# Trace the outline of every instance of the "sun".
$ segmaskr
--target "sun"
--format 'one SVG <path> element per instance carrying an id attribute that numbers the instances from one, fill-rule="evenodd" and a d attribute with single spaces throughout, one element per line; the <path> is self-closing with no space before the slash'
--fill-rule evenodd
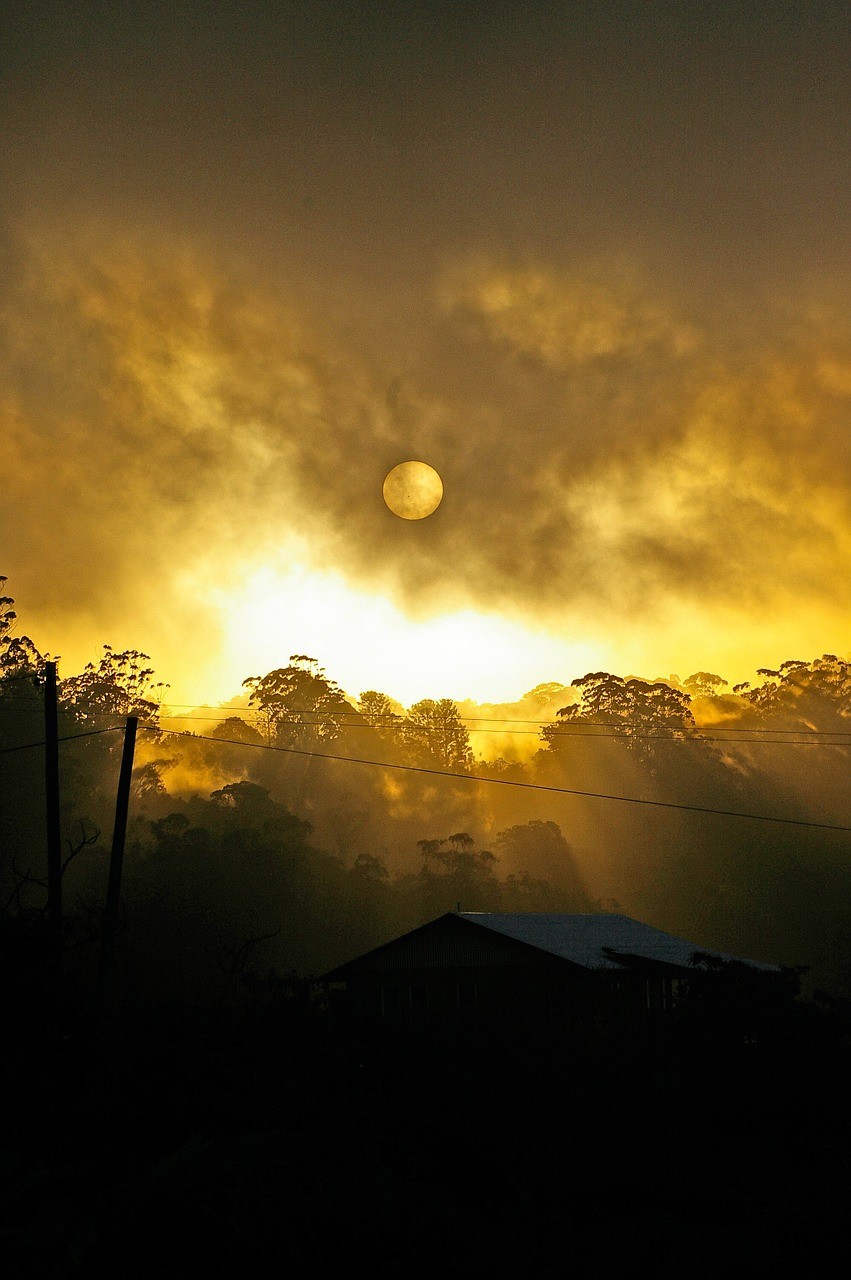
<path id="1" fill-rule="evenodd" d="M 383 495 L 386 505 L 398 517 L 408 520 L 419 520 L 431 515 L 441 503 L 444 491 L 441 477 L 433 467 L 421 461 L 411 460 L 394 466 L 384 480 Z"/>

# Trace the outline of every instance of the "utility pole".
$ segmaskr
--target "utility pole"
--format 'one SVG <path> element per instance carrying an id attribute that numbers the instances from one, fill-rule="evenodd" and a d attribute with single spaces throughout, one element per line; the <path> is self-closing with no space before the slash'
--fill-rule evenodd
<path id="1" fill-rule="evenodd" d="M 115 935 L 117 928 L 123 859 L 129 804 L 129 799 L 138 720 L 136 716 L 129 716 L 126 721 L 123 751 L 117 792 L 115 821 L 111 853 L 99 964 L 99 976 L 103 993 L 108 996 L 111 988 Z"/>
<path id="2" fill-rule="evenodd" d="M 48 921 L 52 938 L 52 944 L 58 954 L 61 939 L 62 917 L 62 868 L 59 807 L 57 679 L 57 666 L 55 662 L 47 662 L 45 666 L 44 720 L 45 736 L 45 780 L 48 898 Z"/>

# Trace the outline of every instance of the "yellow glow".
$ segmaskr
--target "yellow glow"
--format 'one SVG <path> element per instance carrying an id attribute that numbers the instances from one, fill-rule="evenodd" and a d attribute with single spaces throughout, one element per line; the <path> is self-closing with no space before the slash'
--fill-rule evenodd
<path id="1" fill-rule="evenodd" d="M 496 617 L 466 610 L 421 621 L 408 618 L 385 598 L 352 590 L 338 575 L 313 573 L 300 567 L 283 574 L 264 567 L 255 571 L 237 592 L 223 591 L 217 603 L 228 620 L 217 670 L 219 683 L 235 693 L 244 678 L 286 665 L 292 652 L 305 652 L 317 658 L 345 690 L 353 697 L 372 687 L 391 694 L 406 705 L 425 697 L 513 699 L 541 681 L 541 672 L 587 671 L 610 656 L 594 645 L 565 641 Z"/>
<path id="2" fill-rule="evenodd" d="M 175 703 L 227 700 L 247 677 L 286 663 L 293 652 L 311 652 L 351 695 L 378 687 L 407 704 L 425 695 L 512 701 L 541 681 L 568 681 L 594 668 L 649 677 L 711 669 L 734 683 L 788 658 L 847 652 L 851 548 L 844 417 L 851 388 L 851 344 L 844 312 L 795 310 L 796 323 L 775 333 L 753 320 L 754 350 L 697 331 L 644 279 L 614 264 L 559 270 L 485 261 L 448 269 L 437 292 L 448 325 L 471 319 L 487 376 L 473 375 L 463 396 L 428 362 L 393 390 L 330 325 L 326 331 L 293 296 L 151 234 L 125 239 L 107 226 L 58 230 L 46 222 L 21 239 L 22 268 L 3 315 L 12 360 L 0 399 L 0 432 L 5 448 L 10 583 L 24 626 L 40 646 L 60 654 L 65 675 L 98 658 L 101 645 L 144 648 Z M 453 488 L 464 497 L 457 539 L 400 538 L 381 544 L 389 524 L 377 501 L 378 459 L 403 455 L 413 421 L 427 456 L 452 457 Z M 541 364 L 548 368 L 541 421 L 495 399 L 493 388 L 535 378 Z M 411 460 L 389 474 L 413 471 L 427 481 L 425 507 L 393 508 L 403 520 L 421 520 L 438 506 L 443 486 L 432 466 Z M 396 607 L 406 587 L 441 615 L 415 620 Z M 607 410 L 597 442 L 594 406 Z M 384 583 L 387 598 L 357 588 Z M 576 392 L 589 430 L 571 407 Z M 644 405 L 644 380 L 659 396 Z"/>

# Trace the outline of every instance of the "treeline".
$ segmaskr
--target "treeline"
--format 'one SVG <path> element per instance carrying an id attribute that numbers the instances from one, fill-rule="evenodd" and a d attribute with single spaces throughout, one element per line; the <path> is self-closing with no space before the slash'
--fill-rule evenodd
<path id="1" fill-rule="evenodd" d="M 712 672 L 652 681 L 603 673 L 541 686 L 513 704 L 494 707 L 427 698 L 406 709 L 378 690 L 350 698 L 313 658 L 298 654 L 269 674 L 246 678 L 244 704 L 181 725 L 170 717 L 146 654 L 105 648 L 100 661 L 59 682 L 67 964 L 83 978 L 94 962 L 102 912 L 124 717 L 138 715 L 140 725 L 125 865 L 118 963 L 130 990 L 227 1001 L 247 990 L 317 972 L 448 910 L 563 911 L 620 910 L 687 937 L 700 946 L 811 969 L 811 985 L 851 993 L 851 832 L 847 797 L 851 664 L 831 654 L 762 671 L 758 684 L 729 687 Z M 17 630 L 12 599 L 0 604 L 0 737 L 3 801 L 0 822 L 3 939 L 13 949 L 42 925 L 45 903 L 43 755 L 43 653 Z"/>

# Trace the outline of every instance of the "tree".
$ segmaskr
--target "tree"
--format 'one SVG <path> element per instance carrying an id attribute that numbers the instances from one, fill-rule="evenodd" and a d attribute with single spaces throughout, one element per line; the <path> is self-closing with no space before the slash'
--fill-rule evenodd
<path id="1" fill-rule="evenodd" d="M 466 727 L 460 719 L 456 704 L 450 699 L 445 698 L 437 700 L 426 699 L 416 703 L 409 709 L 404 728 L 405 737 L 417 761 L 443 770 L 466 772 L 472 768 L 474 760 Z"/>
<path id="2" fill-rule="evenodd" d="M 557 892 L 560 898 L 567 903 L 562 910 L 587 911 L 593 907 L 582 881 L 572 848 L 555 822 L 536 819 L 524 824 L 517 824 L 498 833 L 495 842 L 502 864 L 520 878 L 519 882 L 549 888 L 552 897 Z"/>
<path id="3" fill-rule="evenodd" d="M 7 638 L 16 619 L 17 615 L 13 609 L 14 599 L 3 595 L 0 599 L 0 646 L 4 646 L 7 642 Z M 0 590 L 4 587 L 8 578 L 4 576 L 0 576 Z"/>
<path id="4" fill-rule="evenodd" d="M 564 702 L 564 696 L 570 693 L 569 687 L 557 682 L 545 682 L 538 685 L 523 695 L 522 701 L 533 703 L 542 709 L 559 698 Z"/>
<path id="5" fill-rule="evenodd" d="M 347 727 L 363 723 L 360 715 L 346 698 L 336 682 L 327 677 L 316 659 L 303 655 L 292 655 L 288 666 L 274 670 L 262 677 L 254 676 L 243 681 L 243 686 L 251 690 L 250 705 L 258 707 L 268 745 L 286 746 L 308 751 L 334 742 Z"/>
<path id="6" fill-rule="evenodd" d="M 352 875 L 370 883 L 377 883 L 389 880 L 389 872 L 383 859 L 371 854 L 361 853 L 356 857 L 352 866 Z"/>
<path id="7" fill-rule="evenodd" d="M 358 709 L 365 722 L 374 729 L 379 739 L 393 741 L 398 739 L 404 716 L 403 706 L 383 692 L 369 690 L 361 693 L 358 703 Z"/>
<path id="8" fill-rule="evenodd" d="M 154 668 L 144 665 L 150 661 L 149 655 L 136 650 L 114 651 L 110 645 L 103 645 L 104 652 L 97 664 L 89 663 L 81 674 L 62 680 L 60 687 L 60 696 L 62 703 L 73 708 L 80 722 L 88 723 L 109 718 L 136 716 L 142 721 L 155 722 L 159 715 L 162 698 L 168 686 L 162 682 L 154 683 Z"/>
<path id="9" fill-rule="evenodd" d="M 467 910 L 498 910 L 500 903 L 500 884 L 493 874 L 498 859 L 487 849 L 476 850 L 474 840 L 467 832 L 459 832 L 444 838 L 419 840 L 417 844 L 423 855 L 423 866 L 420 873 L 418 886 L 423 906 L 428 914 L 452 909 L 458 902 Z"/>
<path id="10" fill-rule="evenodd" d="M 812 661 L 787 660 L 777 669 L 761 668 L 762 683 L 754 688 L 738 686 L 747 702 L 762 715 L 782 718 L 787 724 L 809 729 L 848 728 L 848 721 L 851 716 L 851 663 L 830 653 Z"/>
<path id="11" fill-rule="evenodd" d="M 0 680 L 30 674 L 43 678 L 45 662 L 49 660 L 48 655 L 42 655 L 28 636 L 14 636 L 13 632 L 17 617 L 12 596 L 0 596 Z M 5 585 L 7 580 L 6 576 L 0 576 L 0 591 Z"/>
<path id="12" fill-rule="evenodd" d="M 234 716 L 226 719 L 215 726 L 211 732 L 211 737 L 226 742 L 234 742 L 247 745 L 259 745 L 263 743 L 263 736 L 250 724 L 241 718 Z"/>
<path id="13" fill-rule="evenodd" d="M 19 741 L 31 740 L 33 724 L 42 717 L 43 696 L 37 686 L 44 681 L 45 669 L 49 656 L 41 654 L 28 636 L 15 636 L 13 632 L 17 619 L 13 598 L 0 595 L 0 697 L 7 712 L 0 723 L 0 734 L 3 744 L 9 746 L 17 745 Z M 0 575 L 0 590 L 7 579 Z"/>
<path id="14" fill-rule="evenodd" d="M 284 973 L 296 964 L 310 971 L 318 952 L 329 944 L 319 923 L 328 916 L 328 884 L 343 878 L 343 869 L 332 859 L 307 845 L 311 827 L 270 796 L 268 789 L 243 780 L 219 788 L 206 799 L 195 795 L 142 827 L 129 852 L 127 871 L 128 940 L 141 967 L 135 974 L 135 982 L 163 992 L 205 992 L 209 996 L 228 987 L 234 959 L 249 949 L 260 970 L 272 963 Z"/>
<path id="15" fill-rule="evenodd" d="M 699 671 L 688 677 L 683 683 L 684 689 L 693 697 L 701 697 L 710 698 L 720 696 L 720 690 L 728 685 L 728 681 L 717 675 L 709 672 Z"/>
<path id="16" fill-rule="evenodd" d="M 297 833 L 300 838 L 306 838 L 312 829 L 309 823 L 298 818 L 272 799 L 268 789 L 252 782 L 244 780 L 223 787 L 212 792 L 210 798 L 216 813 L 226 817 L 225 826 L 230 829 L 271 832 L 277 835 Z"/>
<path id="17" fill-rule="evenodd" d="M 371 690 L 361 693 L 357 706 L 362 718 L 362 729 L 351 739 L 358 752 L 373 753 L 378 745 L 382 758 L 390 762 L 403 763 L 408 759 L 405 715 L 403 706 L 383 692 Z"/>
<path id="18" fill-rule="evenodd" d="M 577 702 L 559 709 L 558 714 L 562 722 L 585 727 L 591 733 L 603 733 L 623 739 L 626 747 L 645 759 L 652 755 L 654 738 L 690 738 L 695 728 L 694 717 L 690 709 L 691 695 L 661 681 L 649 682 L 636 678 L 624 679 L 605 672 L 596 672 L 571 681 L 580 696 Z M 558 750 L 562 727 L 556 724 L 543 726 L 542 736 L 551 748 Z"/>

